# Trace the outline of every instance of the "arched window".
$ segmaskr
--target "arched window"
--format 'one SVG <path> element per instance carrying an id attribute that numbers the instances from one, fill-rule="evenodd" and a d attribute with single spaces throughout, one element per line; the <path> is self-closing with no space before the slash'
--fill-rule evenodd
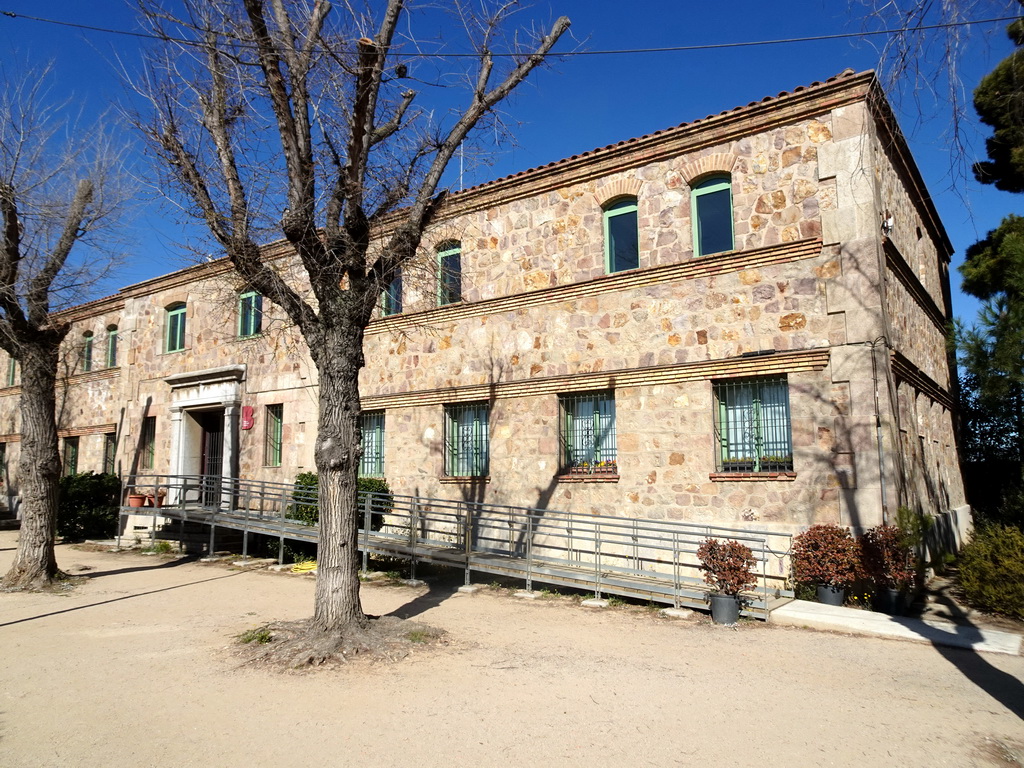
<path id="1" fill-rule="evenodd" d="M 90 372 L 93 367 L 93 333 L 90 331 L 83 334 L 82 357 L 82 372 Z"/>
<path id="2" fill-rule="evenodd" d="M 705 179 L 692 188 L 691 197 L 692 225 L 695 257 L 734 250 L 732 201 L 731 192 L 731 177 L 727 175 L 717 175 Z"/>
<path id="3" fill-rule="evenodd" d="M 438 305 L 443 306 L 461 301 L 461 244 L 456 241 L 448 241 L 440 245 L 437 250 L 438 272 Z"/>
<path id="4" fill-rule="evenodd" d="M 118 329 L 117 325 L 110 325 L 107 329 L 106 364 L 108 368 L 118 367 Z"/>
<path id="5" fill-rule="evenodd" d="M 605 207 L 603 215 L 606 272 L 611 273 L 639 268 L 637 208 L 637 199 L 632 197 L 618 199 Z"/>
<path id="6" fill-rule="evenodd" d="M 185 349 L 186 304 L 181 302 L 170 305 L 166 308 L 165 328 L 165 351 L 169 353 Z"/>

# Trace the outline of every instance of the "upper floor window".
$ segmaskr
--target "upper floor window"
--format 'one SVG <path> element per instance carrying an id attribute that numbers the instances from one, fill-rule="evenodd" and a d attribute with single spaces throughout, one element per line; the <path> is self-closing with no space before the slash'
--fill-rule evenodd
<path id="1" fill-rule="evenodd" d="M 402 274 L 400 269 L 395 271 L 395 276 L 382 293 L 381 302 L 381 311 L 383 316 L 389 316 L 399 314 L 403 312 L 402 299 Z"/>
<path id="2" fill-rule="evenodd" d="M 444 449 L 445 475 L 454 477 L 487 476 L 489 466 L 489 405 L 484 403 L 445 405 L 445 444 Z"/>
<path id="3" fill-rule="evenodd" d="M 560 465 L 560 474 L 617 474 L 616 426 L 614 396 L 612 392 L 559 395 L 560 425 L 560 439 L 562 450 Z"/>
<path id="4" fill-rule="evenodd" d="M 244 337 L 255 336 L 262 331 L 263 297 L 255 291 L 248 291 L 240 294 L 238 309 L 238 337 Z"/>
<path id="5" fill-rule="evenodd" d="M 706 179 L 693 187 L 691 194 L 692 225 L 695 256 L 702 256 L 734 250 L 733 229 L 733 218 L 731 188 L 731 178 L 726 175 L 718 175 Z"/>
<path id="6" fill-rule="evenodd" d="M 87 332 L 83 336 L 82 357 L 81 357 L 83 373 L 92 371 L 93 365 L 93 332 Z"/>
<path id="7" fill-rule="evenodd" d="M 364 412 L 361 416 L 361 441 L 362 455 L 359 468 L 359 475 L 366 477 L 384 477 L 384 441 L 385 415 L 383 411 L 374 412 Z"/>
<path id="8" fill-rule="evenodd" d="M 772 472 L 793 471 L 793 464 L 790 411 L 787 379 L 775 376 L 755 379 L 722 381 L 714 383 L 715 415 L 716 469 L 720 472 Z"/>
<path id="9" fill-rule="evenodd" d="M 15 386 L 17 379 L 17 362 L 14 357 L 9 358 L 9 363 L 7 373 L 7 386 Z"/>
<path id="10" fill-rule="evenodd" d="M 106 365 L 109 368 L 117 367 L 118 363 L 118 327 L 115 325 L 110 325 L 107 330 Z"/>
<path id="11" fill-rule="evenodd" d="M 618 200 L 604 209 L 603 215 L 606 269 L 609 274 L 639 267 L 637 207 L 637 198 L 631 197 Z"/>
<path id="12" fill-rule="evenodd" d="M 441 245 L 438 249 L 437 255 L 438 263 L 438 305 L 442 306 L 460 301 L 462 297 L 461 287 L 462 283 L 461 256 L 461 244 L 457 242 L 449 242 Z"/>
<path id="13" fill-rule="evenodd" d="M 166 325 L 165 352 L 176 352 L 185 348 L 186 306 L 183 302 L 168 306 L 166 310 Z"/>

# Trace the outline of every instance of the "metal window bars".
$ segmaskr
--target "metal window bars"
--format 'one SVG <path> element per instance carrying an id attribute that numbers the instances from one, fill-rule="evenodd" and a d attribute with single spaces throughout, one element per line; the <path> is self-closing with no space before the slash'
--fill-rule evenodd
<path id="1" fill-rule="evenodd" d="M 564 395 L 559 395 L 561 457 L 559 474 L 570 475 L 618 474 L 615 409 L 614 394 L 607 392 Z"/>
<path id="2" fill-rule="evenodd" d="M 384 455 L 385 415 L 384 411 L 374 411 L 361 414 L 361 441 L 362 455 L 360 460 L 359 475 L 363 477 L 384 477 Z"/>
<path id="3" fill-rule="evenodd" d="M 453 477 L 474 477 L 487 476 L 489 469 L 489 405 L 485 403 L 462 403 L 445 405 L 445 475 Z"/>
<path id="4" fill-rule="evenodd" d="M 767 378 L 721 381 L 714 384 L 715 416 L 716 469 L 720 472 L 793 472 L 793 458 L 788 387 L 785 377 L 765 377 Z"/>

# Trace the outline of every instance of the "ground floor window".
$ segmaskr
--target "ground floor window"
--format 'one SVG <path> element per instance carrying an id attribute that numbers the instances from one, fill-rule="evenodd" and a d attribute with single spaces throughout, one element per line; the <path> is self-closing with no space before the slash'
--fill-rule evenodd
<path id="1" fill-rule="evenodd" d="M 109 474 L 116 474 L 116 448 L 117 442 L 116 437 L 116 433 L 104 433 L 103 462 L 103 472 Z"/>
<path id="2" fill-rule="evenodd" d="M 359 475 L 365 477 L 384 477 L 384 438 L 385 416 L 383 411 L 375 411 L 373 412 L 364 412 L 361 417 L 361 438 L 362 456 L 360 462 Z"/>
<path id="3" fill-rule="evenodd" d="M 784 376 L 714 382 L 715 415 L 716 469 L 720 472 L 780 472 L 793 470 L 791 422 L 787 380 Z"/>
<path id="4" fill-rule="evenodd" d="M 445 475 L 454 477 L 487 476 L 489 469 L 489 406 L 486 402 L 445 405 Z"/>
<path id="5" fill-rule="evenodd" d="M 270 467 L 280 467 L 282 463 L 283 425 L 283 404 L 266 405 L 264 461 L 264 465 Z"/>
<path id="6" fill-rule="evenodd" d="M 559 395 L 561 456 L 560 465 L 560 474 L 617 474 L 616 426 L 614 394 L 610 392 Z"/>
<path id="7" fill-rule="evenodd" d="M 148 416 L 143 419 L 139 442 L 140 462 L 140 469 L 152 470 L 155 465 L 156 423 L 156 416 Z"/>
<path id="8" fill-rule="evenodd" d="M 77 474 L 78 470 L 79 442 L 79 437 L 65 437 L 63 445 L 63 474 L 66 476 Z"/>

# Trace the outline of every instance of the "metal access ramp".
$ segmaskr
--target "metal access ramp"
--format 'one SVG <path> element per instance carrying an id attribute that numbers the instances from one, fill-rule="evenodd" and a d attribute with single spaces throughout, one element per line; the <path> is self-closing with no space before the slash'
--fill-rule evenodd
<path id="1" fill-rule="evenodd" d="M 745 594 L 744 616 L 766 619 L 775 602 L 794 597 L 786 583 L 791 535 L 763 530 L 725 528 L 680 521 L 621 518 L 582 513 L 398 495 L 362 494 L 360 498 L 362 521 L 358 536 L 365 569 L 370 554 L 409 559 L 414 574 L 417 563 L 430 563 L 464 569 L 467 585 L 475 573 L 523 579 L 527 590 L 532 590 L 535 582 L 592 591 L 598 596 L 613 595 L 647 600 L 673 606 L 706 609 L 707 588 L 695 554 L 704 538 L 734 539 L 750 547 L 757 562 L 758 586 Z M 279 558 L 286 540 L 317 542 L 317 525 L 305 522 L 317 505 L 316 492 L 281 484 L 192 476 L 149 476 L 135 478 L 134 491 L 146 494 L 154 506 L 121 508 L 122 515 L 151 515 L 154 526 L 158 520 L 198 523 L 210 527 L 210 552 L 214 549 L 218 527 L 243 532 L 243 554 L 247 553 L 248 535 L 254 533 L 279 538 Z"/>

